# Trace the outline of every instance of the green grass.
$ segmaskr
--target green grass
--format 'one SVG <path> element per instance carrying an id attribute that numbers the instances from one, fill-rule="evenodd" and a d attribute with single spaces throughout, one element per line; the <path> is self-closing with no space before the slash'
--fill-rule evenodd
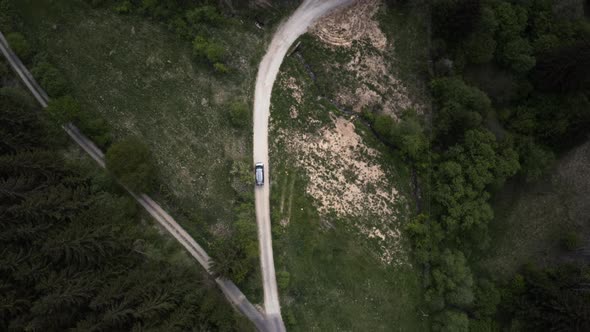
<path id="1" fill-rule="evenodd" d="M 391 5 L 389 8 L 383 5 L 377 16 L 380 28 L 393 45 L 386 53 L 386 57 L 396 77 L 400 78 L 408 90 L 412 99 L 420 100 L 425 106 L 429 107 L 430 98 L 428 85 L 430 77 L 429 71 L 430 51 L 429 31 L 430 27 L 429 2 L 424 0 L 409 1 L 405 4 Z"/>
<path id="2" fill-rule="evenodd" d="M 234 162 L 251 164 L 251 128 L 239 130 L 231 126 L 229 119 L 229 104 L 238 101 L 251 105 L 257 65 L 263 53 L 271 30 L 260 31 L 250 22 L 240 23 L 238 19 L 225 27 L 208 32 L 223 45 L 231 56 L 227 62 L 233 73 L 222 76 L 192 59 L 190 43 L 175 36 L 160 24 L 138 16 L 121 16 L 108 9 L 93 9 L 80 0 L 13 1 L 24 21 L 25 32 L 38 51 L 45 52 L 71 83 L 73 96 L 80 101 L 83 111 L 105 117 L 117 139 L 132 135 L 138 136 L 150 147 L 157 166 L 159 188 L 153 196 L 200 243 L 207 249 L 215 236 L 215 230 L 234 222 L 233 209 L 240 196 L 231 184 L 238 179 L 228 175 Z M 260 299 L 260 285 L 253 282 L 245 287 L 254 290 L 246 294 L 255 300 Z"/>
<path id="3" fill-rule="evenodd" d="M 227 77 L 215 76 L 211 71 L 198 66 L 191 60 L 189 44 L 173 36 L 159 25 L 134 16 L 118 16 L 106 10 L 92 10 L 79 1 L 46 1 L 19 1 L 19 7 L 28 26 L 27 36 L 37 36 L 39 48 L 46 51 L 74 85 L 74 95 L 81 101 L 84 110 L 106 117 L 118 137 L 134 134 L 142 137 L 154 152 L 163 186 L 156 196 L 188 232 L 207 247 L 214 225 L 232 222 L 233 204 L 238 198 L 228 176 L 233 160 L 250 160 L 250 132 L 237 131 L 229 125 L 228 106 L 234 99 L 250 102 L 257 65 L 270 31 L 259 32 L 246 26 L 214 33 L 237 57 L 232 64 L 238 71 Z M 427 329 L 427 322 L 420 309 L 422 295 L 418 272 L 412 266 L 386 267 L 378 260 L 374 244 L 360 237 L 345 223 L 328 223 L 319 216 L 305 190 L 306 180 L 301 169 L 296 168 L 285 155 L 272 153 L 273 232 L 277 270 L 290 272 L 290 284 L 281 291 L 285 320 L 294 331 L 328 331 L 341 330 L 364 331 L 422 331 Z M 287 111 L 291 96 L 277 89 L 273 92 L 273 119 L 279 127 L 313 132 L 329 122 L 329 112 L 338 112 L 329 102 L 317 99 L 319 92 L 299 62 L 291 56 L 285 63 L 304 84 L 303 89 L 307 92 L 297 120 L 290 119 Z M 408 168 L 394 155 L 383 153 L 382 166 L 395 169 L 397 190 L 408 192 Z M 368 145 L 382 152 L 386 150 L 360 122 L 356 121 L 357 130 Z M 251 281 L 244 290 L 251 299 L 257 294 L 260 281 Z M 347 61 L 347 52 L 336 52 L 322 61 Z M 290 202 L 281 214 L 278 197 L 284 189 Z M 278 224 L 288 211 L 290 224 L 284 228 Z M 320 121 L 310 127 L 302 118 L 312 117 Z M 337 77 L 340 82 L 355 84 L 351 77 Z M 405 220 L 409 211 L 403 210 L 400 220 Z"/>
<path id="4" fill-rule="evenodd" d="M 512 181 L 494 199 L 494 208 L 496 216 L 491 228 L 492 240 L 492 247 L 488 257 L 478 266 L 484 271 L 503 281 L 512 277 L 524 263 L 533 263 L 550 266 L 554 263 L 578 259 L 576 252 L 570 254 L 564 250 L 562 239 L 569 233 L 578 234 L 586 244 L 590 234 L 590 208 L 587 199 L 590 194 L 590 152 L 590 142 L 570 151 L 558 161 L 552 172 L 535 184 L 526 185 Z"/>
<path id="5" fill-rule="evenodd" d="M 273 235 L 277 272 L 285 271 L 290 274 L 289 286 L 280 290 L 284 319 L 292 331 L 422 331 L 428 328 L 420 312 L 421 287 L 416 271 L 411 266 L 385 267 L 375 255 L 375 251 L 369 243 L 365 243 L 342 223 L 331 223 L 331 227 L 318 215 L 311 198 L 305 194 L 306 179 L 303 171 L 291 165 L 288 161 L 273 156 L 273 185 L 272 189 Z M 283 214 L 280 210 L 281 193 L 285 193 Z M 285 218 L 289 218 L 289 224 L 284 228 L 279 222 Z"/>

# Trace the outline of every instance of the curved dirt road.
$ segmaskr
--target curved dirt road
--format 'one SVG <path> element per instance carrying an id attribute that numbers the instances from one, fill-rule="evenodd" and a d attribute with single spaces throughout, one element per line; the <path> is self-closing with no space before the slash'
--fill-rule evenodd
<path id="1" fill-rule="evenodd" d="M 350 4 L 353 0 L 305 0 L 303 4 L 291 15 L 287 21 L 280 25 L 275 33 L 267 51 L 260 64 L 256 82 L 253 123 L 254 127 L 253 154 L 254 162 L 262 162 L 265 166 L 265 185 L 255 188 L 256 217 L 257 221 L 264 297 L 264 307 L 269 325 L 273 326 L 273 331 L 284 331 L 285 328 L 281 318 L 273 255 L 270 220 L 269 188 L 270 180 L 268 149 L 268 126 L 272 88 L 282 62 L 289 48 L 298 37 L 307 31 L 308 27 L 318 19 L 337 7 Z"/>

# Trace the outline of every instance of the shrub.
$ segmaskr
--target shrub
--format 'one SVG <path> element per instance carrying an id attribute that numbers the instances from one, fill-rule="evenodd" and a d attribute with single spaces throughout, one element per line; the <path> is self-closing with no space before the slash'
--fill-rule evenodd
<path id="1" fill-rule="evenodd" d="M 112 139 L 109 126 L 107 122 L 102 118 L 94 115 L 90 115 L 89 113 L 81 112 L 79 116 L 79 120 L 77 124 L 80 130 L 87 136 L 96 144 L 103 149 L 108 147 L 112 143 Z"/>
<path id="2" fill-rule="evenodd" d="M 433 319 L 433 331 L 464 332 L 469 331 L 469 320 L 467 315 L 463 312 L 456 310 L 446 310 L 436 315 Z"/>
<path id="3" fill-rule="evenodd" d="M 9 74 L 10 72 L 9 66 L 4 59 L 5 58 L 0 58 L 0 78 L 5 76 Z"/>
<path id="4" fill-rule="evenodd" d="M 278 286 L 281 290 L 285 290 L 289 286 L 290 280 L 290 273 L 286 271 L 279 271 L 277 274 L 277 280 Z"/>
<path id="5" fill-rule="evenodd" d="M 13 32 L 6 35 L 6 39 L 9 45 L 20 58 L 25 62 L 30 60 L 32 55 L 32 49 L 27 41 L 24 36 L 20 33 L 16 32 Z"/>
<path id="6" fill-rule="evenodd" d="M 460 139 L 464 131 L 478 127 L 481 123 L 483 117 L 487 116 L 491 109 L 491 102 L 485 93 L 475 87 L 469 86 L 459 78 L 450 77 L 437 79 L 432 82 L 432 90 L 436 105 L 439 110 L 434 123 L 437 134 L 452 140 Z"/>
<path id="7" fill-rule="evenodd" d="M 388 142 L 391 143 L 391 129 L 394 125 L 394 120 L 390 116 L 384 115 L 376 115 L 374 118 L 373 129 L 374 127 L 375 132 Z"/>
<path id="8" fill-rule="evenodd" d="M 61 72 L 48 62 L 42 60 L 36 64 L 32 71 L 33 76 L 36 77 L 41 86 L 43 87 L 49 96 L 54 97 L 58 97 L 63 96 L 67 94 L 69 90 L 68 83 L 64 77 Z"/>
<path id="9" fill-rule="evenodd" d="M 141 140 L 135 137 L 130 137 L 118 142 L 114 143 L 107 152 L 106 157 L 106 166 L 122 183 L 130 189 L 138 193 L 143 192 L 148 192 L 153 186 L 153 179 L 155 170 L 149 149 Z"/>
<path id="10" fill-rule="evenodd" d="M 577 233 L 573 232 L 569 232 L 565 234 L 561 240 L 562 245 L 565 250 L 569 251 L 573 251 L 581 247 L 582 241 L 580 237 Z"/>
<path id="11" fill-rule="evenodd" d="M 533 182 L 540 179 L 554 163 L 555 159 L 554 153 L 550 150 L 534 143 L 534 141 L 530 138 L 522 138 L 518 146 L 518 151 L 520 156 L 521 170 L 522 175 L 524 175 L 527 182 Z"/>
<path id="12" fill-rule="evenodd" d="M 127 14 L 131 11 L 132 7 L 131 3 L 128 1 L 124 1 L 119 5 L 114 8 L 115 12 L 119 13 L 120 14 Z"/>
<path id="13" fill-rule="evenodd" d="M 0 0 L 0 31 L 8 32 L 13 30 L 16 24 L 15 19 L 17 16 L 15 11 L 10 1 L 4 0 Z"/>
<path id="14" fill-rule="evenodd" d="M 202 36 L 196 36 L 193 42 L 193 54 L 199 59 L 205 60 L 211 64 L 220 63 L 224 60 L 226 53 L 224 48 L 219 44 L 213 41 L 208 40 Z"/>
<path id="15" fill-rule="evenodd" d="M 191 10 L 186 13 L 187 20 L 191 25 L 196 26 L 198 25 L 217 26 L 221 25 L 224 21 L 222 16 L 218 13 L 215 7 L 211 6 L 203 6 Z"/>
<path id="16" fill-rule="evenodd" d="M 80 111 L 80 106 L 76 100 L 71 96 L 67 95 L 59 98 L 50 100 L 47 107 L 45 111 L 48 114 L 50 121 L 58 125 L 63 125 L 68 123 L 73 122 L 79 119 Z"/>
<path id="17" fill-rule="evenodd" d="M 225 65 L 222 63 L 215 63 L 213 66 L 216 72 L 223 74 L 225 74 L 229 72 L 229 68 Z"/>
<path id="18" fill-rule="evenodd" d="M 230 104 L 229 108 L 230 122 L 234 127 L 239 128 L 245 128 L 249 126 L 251 121 L 251 116 L 250 111 L 247 104 L 240 102 L 234 102 Z"/>
<path id="19" fill-rule="evenodd" d="M 534 67 L 536 63 L 536 59 L 532 54 L 533 49 L 532 48 L 527 40 L 522 38 L 516 38 L 509 42 L 503 47 L 500 60 L 506 65 L 516 72 L 520 73 L 524 73 L 529 71 Z"/>

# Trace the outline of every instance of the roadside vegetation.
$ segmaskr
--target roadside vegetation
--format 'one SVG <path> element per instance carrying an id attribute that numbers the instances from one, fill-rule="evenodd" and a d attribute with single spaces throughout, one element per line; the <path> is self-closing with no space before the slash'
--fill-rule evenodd
<path id="1" fill-rule="evenodd" d="M 122 184 L 126 186 L 135 192 L 142 193 L 148 192 L 152 190 L 154 185 L 155 174 L 153 162 L 150 151 L 142 141 L 134 137 L 130 137 L 121 141 L 114 143 L 109 149 L 105 157 L 107 169 L 112 172 L 115 177 L 120 180 Z"/>
<path id="2" fill-rule="evenodd" d="M 65 132 L 54 131 L 54 114 L 40 110 L 33 99 L 19 87 L 18 81 L 11 72 L 4 70 L 6 63 L 0 59 L 0 130 L 2 138 L 0 142 L 0 257 L 0 331 L 40 330 L 44 331 L 146 330 L 186 331 L 197 327 L 204 330 L 241 331 L 253 329 L 245 318 L 238 316 L 217 288 L 215 282 L 203 271 L 196 268 L 192 261 L 171 237 L 167 237 L 140 213 L 134 201 L 102 170 L 68 143 Z"/>

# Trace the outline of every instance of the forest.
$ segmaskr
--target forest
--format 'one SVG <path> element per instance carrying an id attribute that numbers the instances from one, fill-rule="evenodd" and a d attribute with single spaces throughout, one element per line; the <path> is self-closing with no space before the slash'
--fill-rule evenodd
<path id="1" fill-rule="evenodd" d="M 0 64 L 2 82 L 9 85 L 0 88 L 0 130 L 2 138 L 0 145 L 0 290 L 0 331 L 22 331 L 27 330 L 50 331 L 119 331 L 138 330 L 155 331 L 218 330 L 229 331 L 249 329 L 248 323 L 229 306 L 210 277 L 191 266 L 170 260 L 171 253 L 160 234 L 145 222 L 135 203 L 110 176 L 103 173 L 94 166 L 71 157 L 65 134 L 54 131 L 54 120 L 49 113 L 42 113 L 16 84 L 3 60 Z"/>
<path id="2" fill-rule="evenodd" d="M 436 0 L 431 3 L 432 27 L 432 70 L 431 90 L 433 101 L 432 121 L 418 121 L 412 112 L 395 122 L 373 115 L 367 116 L 378 134 L 406 156 L 418 172 L 426 206 L 406 228 L 413 242 L 415 260 L 424 267 L 425 300 L 432 316 L 432 328 L 436 331 L 494 331 L 506 328 L 535 331 L 543 330 L 582 331 L 590 329 L 589 267 L 587 263 L 565 263 L 555 266 L 524 266 L 511 283 L 505 284 L 472 268 L 494 243 L 490 243 L 489 226 L 495 215 L 489 200 L 509 178 L 525 184 L 536 181 L 550 169 L 556 157 L 588 139 L 590 131 L 590 25 L 587 4 L 582 1 L 523 0 L 519 1 L 489 0 Z M 394 5 L 411 5 L 411 1 L 397 1 Z"/>

